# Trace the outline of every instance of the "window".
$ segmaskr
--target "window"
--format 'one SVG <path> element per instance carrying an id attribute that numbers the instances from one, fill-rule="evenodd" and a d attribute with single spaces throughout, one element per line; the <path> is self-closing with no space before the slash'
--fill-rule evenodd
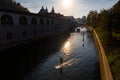
<path id="1" fill-rule="evenodd" d="M 27 36 L 27 32 L 25 31 L 23 31 L 23 37 L 26 37 Z"/>
<path id="2" fill-rule="evenodd" d="M 12 35 L 11 31 L 10 33 L 9 31 L 6 35 L 6 39 L 8 40 L 13 38 Z"/>
<path id="3" fill-rule="evenodd" d="M 48 27 L 47 30 L 48 33 L 50 31 Z"/>
<path id="4" fill-rule="evenodd" d="M 24 25 L 28 24 L 27 23 L 27 20 L 25 16 L 21 16 L 19 19 L 19 24 Z"/>
<path id="5" fill-rule="evenodd" d="M 37 31 L 35 29 L 33 32 L 34 36 L 37 35 Z"/>
<path id="6" fill-rule="evenodd" d="M 40 24 L 44 25 L 44 19 L 40 19 Z"/>
<path id="7" fill-rule="evenodd" d="M 13 25 L 13 20 L 11 16 L 9 15 L 3 15 L 1 18 L 1 24 L 4 25 Z"/>
<path id="8" fill-rule="evenodd" d="M 37 19 L 36 18 L 32 18 L 31 23 L 32 24 L 37 24 Z"/>
<path id="9" fill-rule="evenodd" d="M 41 32 L 43 35 L 45 31 L 43 30 L 45 29 L 41 29 Z"/>
<path id="10" fill-rule="evenodd" d="M 54 20 L 51 20 L 51 24 L 54 24 Z"/>
<path id="11" fill-rule="evenodd" d="M 49 24 L 49 20 L 47 18 L 46 23 L 47 24 Z"/>

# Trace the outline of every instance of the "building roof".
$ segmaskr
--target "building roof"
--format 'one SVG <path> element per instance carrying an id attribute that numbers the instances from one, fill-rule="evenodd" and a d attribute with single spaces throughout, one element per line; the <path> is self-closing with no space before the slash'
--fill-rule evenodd
<path id="1" fill-rule="evenodd" d="M 63 19 L 64 18 L 65 20 L 65 16 L 64 16 L 59 13 L 50 13 L 52 12 L 48 13 L 42 14 L 37 13 L 39 14 L 29 12 L 25 12 L 19 11 L 8 10 L 2 9 L 0 7 L 0 12 L 10 13 L 15 14 L 20 14 L 32 16 L 38 16 L 43 17 L 56 18 L 62 18 Z M 43 7 L 43 9 L 44 9 L 44 8 Z"/>

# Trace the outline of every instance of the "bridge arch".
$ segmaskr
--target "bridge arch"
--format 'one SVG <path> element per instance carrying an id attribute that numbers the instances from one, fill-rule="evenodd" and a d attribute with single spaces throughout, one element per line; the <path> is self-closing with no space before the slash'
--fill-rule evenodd
<path id="1" fill-rule="evenodd" d="M 76 27 L 78 28 L 75 28 L 75 32 L 80 32 L 81 28 L 80 27 Z"/>

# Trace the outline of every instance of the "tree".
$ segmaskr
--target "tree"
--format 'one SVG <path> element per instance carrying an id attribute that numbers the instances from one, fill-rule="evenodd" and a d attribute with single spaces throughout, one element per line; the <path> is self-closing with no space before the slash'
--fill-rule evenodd
<path id="1" fill-rule="evenodd" d="M 28 9 L 23 7 L 20 3 L 16 3 L 15 1 L 11 0 L 1 0 L 0 3 L 0 8 L 6 10 L 16 11 L 25 12 L 29 12 Z"/>
<path id="2" fill-rule="evenodd" d="M 87 17 L 87 25 L 90 25 L 95 28 L 96 26 L 96 21 L 97 15 L 97 11 L 90 11 Z"/>

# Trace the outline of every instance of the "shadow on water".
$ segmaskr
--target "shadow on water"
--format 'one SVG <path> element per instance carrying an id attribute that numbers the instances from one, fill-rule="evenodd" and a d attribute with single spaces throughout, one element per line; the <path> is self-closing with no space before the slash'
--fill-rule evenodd
<path id="1" fill-rule="evenodd" d="M 24 75 L 30 72 L 32 68 L 33 69 L 36 66 L 45 58 L 59 50 L 66 40 L 70 35 L 71 34 L 61 34 L 63 35 L 56 36 L 40 41 L 39 40 L 35 42 L 30 42 L 30 44 L 23 46 L 12 47 L 7 49 L 0 52 L 0 71 L 1 75 L 0 79 L 3 80 L 11 79 L 14 80 L 14 79 L 16 80 L 20 80 L 20 78 L 24 77 Z"/>

